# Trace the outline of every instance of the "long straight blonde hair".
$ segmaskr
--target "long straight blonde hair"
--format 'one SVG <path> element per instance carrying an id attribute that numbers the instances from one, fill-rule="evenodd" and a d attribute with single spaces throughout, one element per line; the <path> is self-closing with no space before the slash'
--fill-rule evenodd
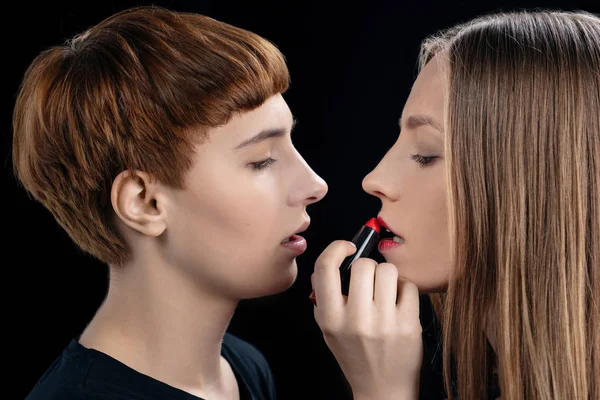
<path id="1" fill-rule="evenodd" d="M 421 68 L 435 56 L 442 60 L 448 83 L 446 118 L 446 152 L 449 192 L 450 226 L 454 252 L 455 267 L 446 292 L 439 300 L 443 335 L 444 373 L 446 388 L 450 397 L 455 389 L 461 399 L 483 399 L 490 381 L 488 371 L 495 365 L 503 400 L 523 399 L 600 400 L 600 18 L 587 12 L 519 11 L 484 16 L 444 31 L 424 40 L 421 51 Z M 493 353 L 488 340 L 490 333 L 495 339 Z"/>

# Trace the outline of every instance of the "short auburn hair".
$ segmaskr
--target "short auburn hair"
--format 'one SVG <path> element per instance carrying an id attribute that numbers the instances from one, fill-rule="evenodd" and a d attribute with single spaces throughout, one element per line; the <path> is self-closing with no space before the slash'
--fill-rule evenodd
<path id="1" fill-rule="evenodd" d="M 283 55 L 271 42 L 253 33 L 199 14 L 175 12 L 159 7 L 147 6 L 129 9 L 113 15 L 62 45 L 45 50 L 35 58 L 25 73 L 17 98 L 13 116 L 13 166 L 17 178 L 28 192 L 48 209 L 77 245 L 84 251 L 108 264 L 121 264 L 129 255 L 127 245 L 114 224 L 110 194 L 113 181 L 122 170 L 144 171 L 163 183 L 182 188 L 184 173 L 191 167 L 194 148 L 206 135 L 208 129 L 227 123 L 234 114 L 255 109 L 272 96 L 286 91 L 289 85 L 289 73 Z"/>

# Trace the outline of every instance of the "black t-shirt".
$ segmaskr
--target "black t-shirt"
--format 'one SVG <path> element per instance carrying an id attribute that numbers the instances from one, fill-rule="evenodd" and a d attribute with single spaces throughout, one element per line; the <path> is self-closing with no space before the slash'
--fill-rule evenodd
<path id="1" fill-rule="evenodd" d="M 102 352 L 84 347 L 74 338 L 55 361 L 42 376 L 25 400 L 67 400 L 71 399 L 86 400 L 114 399 L 119 400 L 149 400 L 153 399 L 170 400 L 201 400 L 200 398 L 140 373 Z M 260 351 L 248 343 L 228 333 L 224 337 L 221 354 L 231 366 L 238 383 L 241 400 L 276 400 L 276 393 L 273 378 L 268 363 Z"/>

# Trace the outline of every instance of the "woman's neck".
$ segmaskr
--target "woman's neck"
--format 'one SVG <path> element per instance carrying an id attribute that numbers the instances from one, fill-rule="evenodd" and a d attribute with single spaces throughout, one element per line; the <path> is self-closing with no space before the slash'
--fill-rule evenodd
<path id="1" fill-rule="evenodd" d="M 220 297 L 197 286 L 195 282 L 174 266 L 154 262 L 111 267 L 111 281 L 107 297 L 80 338 L 80 343 L 85 347 L 94 348 L 107 354 L 140 372 L 170 385 L 192 393 L 202 393 L 224 390 L 231 375 L 221 356 L 222 340 L 237 305 L 237 301 Z"/>

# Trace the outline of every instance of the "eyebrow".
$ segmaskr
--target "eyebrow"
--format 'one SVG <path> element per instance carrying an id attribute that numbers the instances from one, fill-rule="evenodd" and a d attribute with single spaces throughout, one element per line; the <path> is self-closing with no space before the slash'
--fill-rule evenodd
<path id="1" fill-rule="evenodd" d="M 399 127 L 413 130 L 418 128 L 422 126 L 431 126 L 440 132 L 444 134 L 444 130 L 441 124 L 433 118 L 429 116 L 425 115 L 411 115 L 403 122 L 402 116 L 399 120 Z"/>
<path id="2" fill-rule="evenodd" d="M 270 128 L 272 129 L 267 129 L 260 132 L 256 135 L 244 141 L 235 147 L 234 150 L 236 150 L 248 147 L 272 138 L 283 137 L 289 131 L 285 128 Z M 294 118 L 291 128 L 289 130 L 291 132 L 297 124 L 297 120 Z"/>

